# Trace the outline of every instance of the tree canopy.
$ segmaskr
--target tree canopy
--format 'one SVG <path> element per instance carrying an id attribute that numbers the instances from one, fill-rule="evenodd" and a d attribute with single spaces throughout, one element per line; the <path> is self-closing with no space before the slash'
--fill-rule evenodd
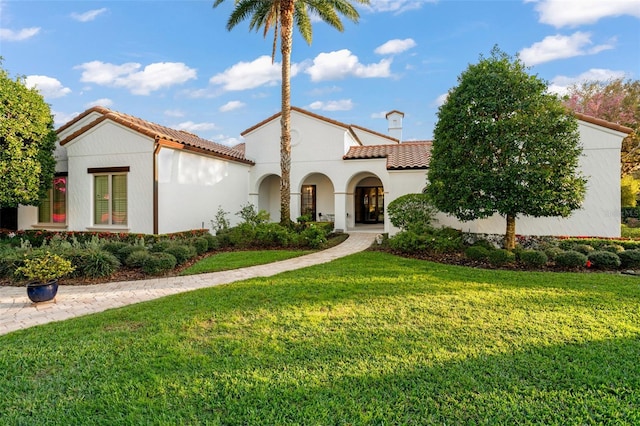
<path id="1" fill-rule="evenodd" d="M 49 106 L 36 89 L 26 88 L 23 78 L 11 79 L 7 71 L 0 67 L 0 176 L 0 207 L 15 207 L 19 204 L 28 205 L 37 205 L 51 185 L 55 169 L 55 160 L 52 154 L 55 148 L 56 134 L 53 128 L 53 120 Z"/>
<path id="2" fill-rule="evenodd" d="M 568 112 L 558 97 L 547 92 L 547 83 L 536 76 L 528 74 L 525 65 L 517 58 L 512 58 L 495 47 L 488 58 L 481 56 L 478 63 L 470 65 L 458 78 L 458 85 L 449 91 L 447 101 L 439 108 L 428 178 L 427 192 L 438 209 L 465 221 L 488 217 L 496 213 L 506 218 L 505 247 L 511 249 L 515 244 L 515 220 L 518 215 L 541 216 L 567 216 L 582 205 L 587 181 L 577 171 L 579 157 L 582 151 L 579 141 L 577 120 Z"/>
<path id="3" fill-rule="evenodd" d="M 634 132 L 623 140 L 621 152 L 621 172 L 622 176 L 634 173 L 640 170 L 640 80 L 626 80 L 620 78 L 607 81 L 587 81 L 570 87 L 569 92 L 565 100 L 565 104 L 574 111 L 632 128 Z"/>

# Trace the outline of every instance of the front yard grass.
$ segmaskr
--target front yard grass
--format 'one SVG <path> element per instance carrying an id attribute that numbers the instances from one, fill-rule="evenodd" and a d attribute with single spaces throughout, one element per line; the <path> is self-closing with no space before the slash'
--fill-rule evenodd
<path id="1" fill-rule="evenodd" d="M 179 275 L 189 275 L 229 270 L 265 264 L 289 259 L 314 252 L 311 250 L 259 250 L 257 251 L 246 251 L 224 252 L 218 253 L 204 258 L 198 262 L 182 271 Z"/>
<path id="2" fill-rule="evenodd" d="M 106 424 L 351 425 L 500 424 L 640 424 L 640 281 L 635 277 L 603 273 L 538 273 L 475 269 L 397 257 L 381 252 L 364 252 L 314 267 L 178 295 L 106 312 L 14 332 L 0 338 L 0 424 Z"/>

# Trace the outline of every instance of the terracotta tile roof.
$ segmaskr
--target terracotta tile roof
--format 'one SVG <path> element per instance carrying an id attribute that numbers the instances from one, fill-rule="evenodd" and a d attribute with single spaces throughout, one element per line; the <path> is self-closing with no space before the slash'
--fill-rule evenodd
<path id="1" fill-rule="evenodd" d="M 424 169 L 428 168 L 431 155 L 432 141 L 416 141 L 398 144 L 382 145 L 360 146 L 351 147 L 343 159 L 348 160 L 382 158 L 387 158 L 386 167 L 389 170 L 418 169 Z"/>
<path id="2" fill-rule="evenodd" d="M 58 132 L 60 132 L 91 113 L 97 112 L 103 115 L 97 119 L 60 141 L 60 145 L 64 145 L 105 120 L 110 120 L 156 140 L 164 140 L 177 143 L 192 151 L 215 156 L 248 164 L 255 164 L 251 161 L 246 159 L 244 155 L 244 150 L 239 150 L 201 138 L 194 134 L 181 130 L 173 129 L 126 114 L 110 110 L 110 109 L 98 106 L 90 109 L 81 114 L 73 120 L 58 129 Z"/>
<path id="3" fill-rule="evenodd" d="M 633 129 L 622 125 L 594 117 L 586 115 L 581 113 L 575 112 L 575 117 L 579 120 L 587 122 L 593 124 L 597 125 L 624 133 L 629 134 L 633 132 Z"/>

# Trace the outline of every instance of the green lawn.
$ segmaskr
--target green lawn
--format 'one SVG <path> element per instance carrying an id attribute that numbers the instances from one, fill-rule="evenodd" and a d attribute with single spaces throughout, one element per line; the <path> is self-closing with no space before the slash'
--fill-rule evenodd
<path id="1" fill-rule="evenodd" d="M 252 266 L 265 264 L 288 259 L 314 252 L 310 250 L 263 250 L 261 251 L 248 251 L 222 252 L 205 258 L 181 272 L 181 275 L 188 275 L 229 270 Z"/>
<path id="2" fill-rule="evenodd" d="M 35 424 L 157 424 L 310 425 L 541 424 L 640 424 L 640 278 L 600 273 L 526 273 L 465 268 L 395 257 L 381 252 L 365 252 L 311 268 L 193 292 L 0 336 L 0 425 Z"/>

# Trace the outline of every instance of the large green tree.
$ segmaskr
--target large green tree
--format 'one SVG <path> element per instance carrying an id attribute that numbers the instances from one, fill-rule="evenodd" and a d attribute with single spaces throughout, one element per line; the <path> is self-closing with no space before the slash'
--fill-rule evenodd
<path id="1" fill-rule="evenodd" d="M 312 40 L 312 31 L 311 18 L 316 17 L 342 32 L 343 26 L 339 14 L 355 22 L 359 20 L 359 14 L 353 3 L 368 4 L 370 0 L 235 0 L 235 5 L 227 24 L 227 29 L 231 30 L 238 24 L 246 19 L 250 19 L 249 28 L 257 31 L 262 28 L 266 37 L 270 29 L 274 28 L 274 36 L 272 58 L 274 60 L 279 30 L 282 61 L 281 119 L 281 142 L 280 146 L 281 170 L 280 188 L 281 204 L 281 223 L 289 224 L 291 220 L 290 203 L 291 128 L 290 130 L 291 101 L 290 72 L 294 22 L 305 41 L 310 44 Z M 225 0 L 215 0 L 213 7 L 219 6 Z"/>
<path id="2" fill-rule="evenodd" d="M 53 126 L 53 120 L 49 106 L 36 89 L 27 88 L 22 77 L 11 79 L 7 71 L 0 67 L 0 177 L 0 207 L 15 207 L 19 204 L 28 205 L 38 205 L 40 200 L 51 186 L 55 169 L 55 160 L 53 154 L 55 147 L 56 136 Z"/>
<path id="3" fill-rule="evenodd" d="M 542 216 L 567 216 L 582 205 L 587 181 L 577 171 L 581 149 L 576 121 L 562 104 L 560 99 L 547 92 L 547 84 L 536 76 L 528 74 L 526 67 L 518 58 L 513 58 L 495 47 L 488 58 L 481 56 L 479 62 L 468 67 L 458 78 L 459 85 L 450 90 L 446 102 L 440 107 L 435 128 L 427 191 L 438 209 L 465 221 L 488 217 L 496 213 L 506 217 L 505 248 L 515 248 L 515 228 L 517 215 Z"/>
<path id="4" fill-rule="evenodd" d="M 621 151 L 621 175 L 636 174 L 640 171 L 640 80 L 626 80 L 620 78 L 607 81 L 588 81 L 577 84 L 569 88 L 569 92 L 564 103 L 571 109 L 578 112 L 632 128 L 634 131 L 623 140 Z"/>

